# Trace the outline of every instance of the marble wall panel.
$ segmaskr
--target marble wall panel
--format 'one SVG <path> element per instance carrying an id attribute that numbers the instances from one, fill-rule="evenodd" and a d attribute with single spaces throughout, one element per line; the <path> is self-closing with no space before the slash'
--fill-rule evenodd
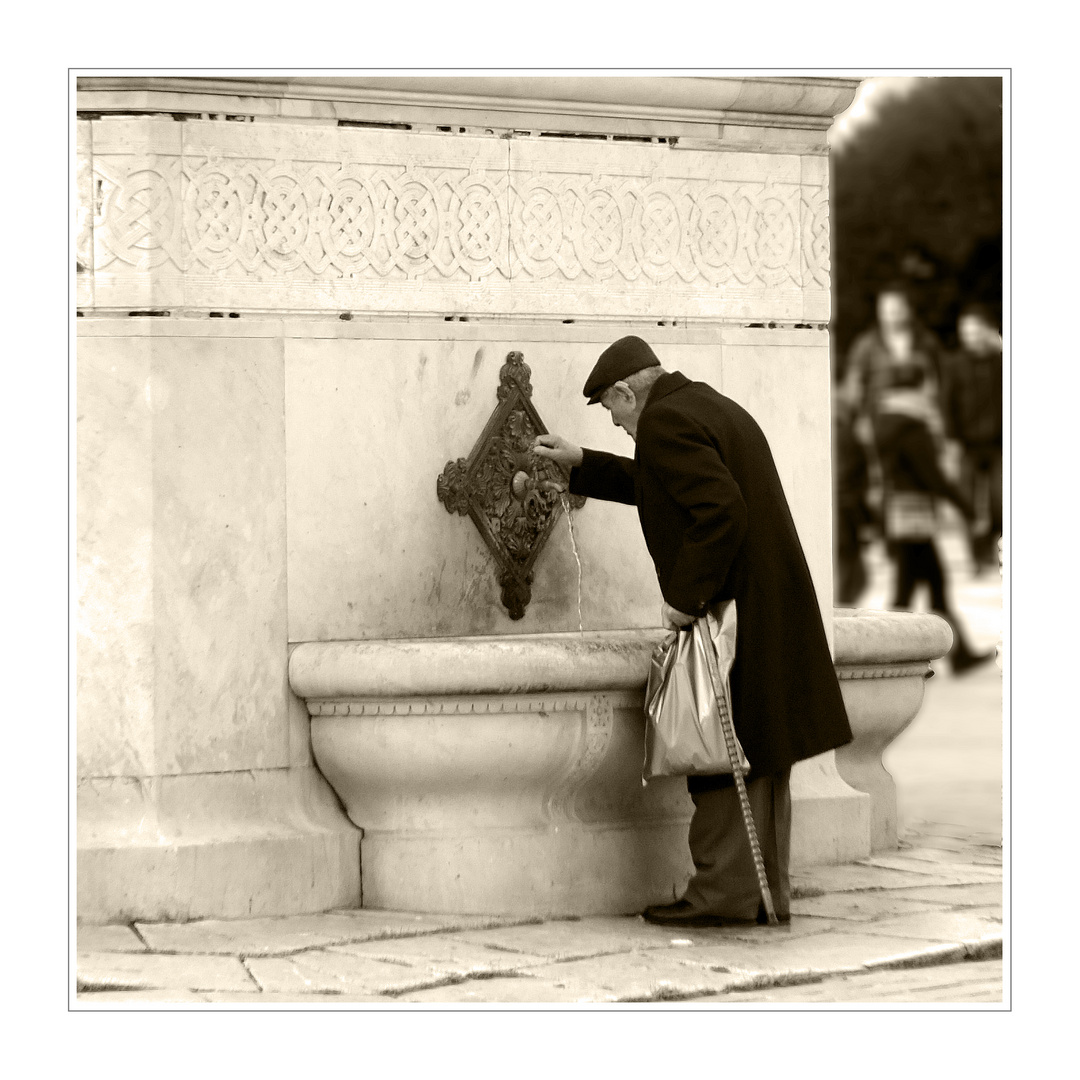
<path id="1" fill-rule="evenodd" d="M 519 336 L 498 341 L 366 340 L 287 341 L 290 627 L 291 640 L 520 633 L 577 629 L 577 568 L 564 518 L 535 563 L 533 597 L 523 620 L 511 621 L 500 603 L 493 561 L 470 518 L 449 514 L 436 497 L 436 480 L 448 462 L 468 455 L 497 404 L 498 373 L 510 349 L 522 349 L 533 372 L 534 403 L 549 428 L 562 427 L 571 439 L 586 430 L 580 387 L 596 354 L 596 345 L 528 341 Z M 582 614 L 587 627 L 630 625 L 643 614 L 625 588 L 607 589 L 614 567 L 637 566 L 648 590 L 652 573 L 631 509 L 591 503 L 574 515 L 583 553 L 594 533 L 604 536 L 606 569 L 597 582 L 595 561 L 583 573 Z M 604 433 L 612 449 L 626 449 L 609 435 Z"/>
<path id="2" fill-rule="evenodd" d="M 497 403 L 498 372 L 509 350 L 520 349 L 532 370 L 533 402 L 547 426 L 580 444 L 632 456 L 634 446 L 599 407 L 586 407 L 580 390 L 605 341 L 596 339 L 595 327 L 581 339 L 546 340 L 543 328 L 523 328 L 504 339 L 436 340 L 419 328 L 393 340 L 364 337 L 286 339 L 286 374 L 289 543 L 289 633 L 290 641 L 571 631 L 578 629 L 578 569 L 565 520 L 561 520 L 535 564 L 532 597 L 524 618 L 512 622 L 500 603 L 493 561 L 470 519 L 449 514 L 435 495 L 435 480 L 448 462 L 468 455 Z M 669 329 L 657 335 L 657 351 L 666 367 L 706 380 L 757 415 L 770 440 L 823 599 L 832 588 L 828 524 L 828 416 L 813 420 L 814 383 L 829 360 L 825 343 L 792 347 L 791 341 L 822 340 L 822 333 L 757 332 L 757 344 L 725 344 L 723 329 L 696 330 L 689 341 Z M 572 516 L 581 563 L 581 625 L 593 630 L 657 625 L 661 597 L 633 508 L 593 500 Z M 753 331 L 728 331 L 738 341 L 755 341 Z M 768 367 L 766 376 L 747 373 L 747 365 Z M 803 406 L 788 399 L 792 391 L 807 395 Z M 813 472 L 824 461 L 824 481 Z"/>
<path id="3" fill-rule="evenodd" d="M 76 424 L 76 581 L 77 595 L 76 632 L 77 760 L 79 776 L 145 775 L 154 772 L 153 685 L 154 622 L 153 569 L 152 419 L 150 396 L 152 360 L 151 342 L 144 338 L 104 338 L 80 342 L 76 370 L 77 405 Z"/>
<path id="4" fill-rule="evenodd" d="M 757 419 L 769 441 L 814 580 L 826 625 L 831 625 L 832 595 L 832 550 L 831 505 L 832 496 L 831 419 L 828 343 L 823 331 L 809 336 L 817 337 L 821 344 L 783 347 L 733 343 L 724 347 L 722 392 L 744 405 Z"/>
<path id="5" fill-rule="evenodd" d="M 158 772 L 191 772 L 284 767 L 290 762 L 286 635 L 284 378 L 281 342 L 270 339 L 244 338 L 216 339 L 209 337 L 156 339 L 151 393 L 154 413 L 153 479 L 154 485 L 155 706 Z"/>

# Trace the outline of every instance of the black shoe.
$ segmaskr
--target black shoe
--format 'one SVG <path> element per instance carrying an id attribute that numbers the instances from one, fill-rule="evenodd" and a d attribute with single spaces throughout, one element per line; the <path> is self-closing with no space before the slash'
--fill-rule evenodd
<path id="1" fill-rule="evenodd" d="M 671 904 L 649 906 L 643 913 L 644 920 L 657 925 L 695 927 L 712 927 L 767 924 L 767 917 L 763 904 L 759 905 L 757 916 L 753 918 L 744 918 L 724 916 L 702 912 L 696 909 L 687 900 L 681 900 Z M 778 922 L 783 923 L 790 923 L 790 913 L 778 914 Z"/>
<path id="2" fill-rule="evenodd" d="M 951 659 L 951 669 L 954 675 L 963 674 L 982 664 L 995 658 L 996 651 L 979 654 L 967 652 L 960 653 Z"/>
<path id="3" fill-rule="evenodd" d="M 696 909 L 686 899 L 667 905 L 654 905 L 646 908 L 642 915 L 644 921 L 663 926 L 716 927 L 725 925 L 732 920 L 723 919 L 719 916 L 701 912 Z"/>

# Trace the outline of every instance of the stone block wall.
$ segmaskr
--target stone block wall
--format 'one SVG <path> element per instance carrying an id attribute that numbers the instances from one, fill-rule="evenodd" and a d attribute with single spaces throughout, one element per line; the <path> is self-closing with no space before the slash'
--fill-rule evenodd
<path id="1" fill-rule="evenodd" d="M 308 908 L 358 901 L 358 835 L 311 764 L 306 710 L 289 692 L 286 665 L 289 642 L 563 632 L 578 629 L 577 568 L 564 522 L 539 557 L 527 615 L 513 623 L 501 606 L 491 558 L 469 519 L 450 515 L 435 497 L 435 479 L 448 460 L 467 455 L 496 403 L 499 367 L 513 349 L 532 367 L 533 401 L 547 427 L 586 445 L 632 454 L 632 445 L 579 395 L 588 370 L 609 341 L 630 331 L 650 340 L 665 366 L 707 381 L 748 408 L 769 435 L 826 614 L 831 610 L 827 173 L 823 130 L 855 91 L 849 80 L 632 79 L 536 80 L 239 80 L 80 79 L 76 133 L 78 365 L 78 696 L 80 912 L 99 919 L 136 908 L 142 917 L 298 910 L 290 860 L 307 873 L 333 847 Z M 590 503 L 574 515 L 582 563 L 581 621 L 588 631 L 655 626 L 661 597 L 631 508 Z M 184 871 L 153 870 L 127 900 L 103 885 L 121 849 L 127 875 L 143 856 L 229 843 L 254 852 L 247 879 L 228 894 Z M 275 791 L 270 824 L 258 791 Z M 170 801 L 169 784 L 186 784 L 184 799 Z"/>

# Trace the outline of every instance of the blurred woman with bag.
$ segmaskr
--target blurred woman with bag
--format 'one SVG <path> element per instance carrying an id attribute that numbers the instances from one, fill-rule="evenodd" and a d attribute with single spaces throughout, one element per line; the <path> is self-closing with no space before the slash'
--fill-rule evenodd
<path id="1" fill-rule="evenodd" d="M 978 654 L 972 651 L 948 602 L 946 574 L 935 543 L 938 525 L 936 500 L 945 499 L 958 507 L 969 521 L 974 517 L 974 508 L 964 493 L 945 475 L 938 461 L 942 435 L 938 413 L 924 390 L 925 373 L 921 367 L 907 364 L 894 367 L 880 398 L 875 434 L 885 490 L 884 516 L 886 542 L 897 569 L 893 608 L 909 609 L 916 586 L 924 582 L 930 590 L 931 609 L 951 624 L 954 640 L 949 656 L 952 671 L 958 675 L 992 658 L 994 653 Z"/>

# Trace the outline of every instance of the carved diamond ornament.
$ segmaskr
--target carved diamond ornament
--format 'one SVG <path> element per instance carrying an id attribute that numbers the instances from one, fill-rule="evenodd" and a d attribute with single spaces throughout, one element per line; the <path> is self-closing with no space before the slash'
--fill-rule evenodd
<path id="1" fill-rule="evenodd" d="M 437 481 L 437 496 L 449 512 L 471 517 L 498 564 L 498 582 L 502 591 L 501 599 L 511 619 L 521 619 L 531 598 L 532 568 L 563 508 L 564 499 L 575 509 L 585 504 L 584 497 L 567 495 L 568 476 L 556 463 L 531 453 L 535 437 L 548 432 L 531 401 L 530 368 L 524 363 L 522 352 L 510 352 L 501 370 L 497 396 L 499 402 L 468 458 L 448 462 Z"/>

